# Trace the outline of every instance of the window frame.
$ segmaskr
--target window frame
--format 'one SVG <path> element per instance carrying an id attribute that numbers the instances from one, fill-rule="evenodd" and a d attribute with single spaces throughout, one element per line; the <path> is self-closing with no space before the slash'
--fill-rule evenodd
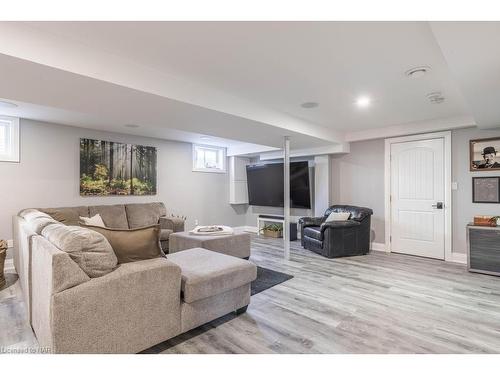
<path id="1" fill-rule="evenodd" d="M 7 162 L 20 163 L 20 133 L 19 118 L 15 117 L 0 115 L 0 122 L 7 123 L 10 128 L 12 144 L 10 146 L 10 153 L 4 154 L 0 154 L 0 162 Z"/>
<path id="2" fill-rule="evenodd" d="M 218 146 L 208 145 L 202 144 L 198 144 L 192 143 L 192 171 L 195 172 L 219 173 L 223 174 L 227 172 L 226 148 Z M 197 149 L 208 149 L 215 150 L 220 154 L 222 162 L 222 169 L 218 168 L 196 168 L 196 163 Z"/>

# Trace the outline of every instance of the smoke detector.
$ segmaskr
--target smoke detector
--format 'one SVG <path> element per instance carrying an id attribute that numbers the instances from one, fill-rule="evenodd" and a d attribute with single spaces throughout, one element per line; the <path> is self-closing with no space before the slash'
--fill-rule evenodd
<path id="1" fill-rule="evenodd" d="M 431 104 L 440 104 L 444 102 L 445 100 L 445 99 L 441 92 L 432 92 L 427 95 L 427 97 Z"/>
<path id="2" fill-rule="evenodd" d="M 410 78 L 419 78 L 425 75 L 430 69 L 430 67 L 428 66 L 418 66 L 420 67 L 415 67 L 405 72 L 405 75 Z"/>

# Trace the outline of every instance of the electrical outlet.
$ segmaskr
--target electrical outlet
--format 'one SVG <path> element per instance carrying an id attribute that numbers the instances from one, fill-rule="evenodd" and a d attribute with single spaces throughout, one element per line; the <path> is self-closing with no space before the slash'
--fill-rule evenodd
<path id="1" fill-rule="evenodd" d="M 458 183 L 456 182 L 452 182 L 451 185 L 451 189 L 454 190 L 458 190 Z"/>
<path id="2" fill-rule="evenodd" d="M 7 240 L 7 244 L 8 248 L 12 248 L 13 246 L 13 240 L 11 239 L 12 240 Z"/>

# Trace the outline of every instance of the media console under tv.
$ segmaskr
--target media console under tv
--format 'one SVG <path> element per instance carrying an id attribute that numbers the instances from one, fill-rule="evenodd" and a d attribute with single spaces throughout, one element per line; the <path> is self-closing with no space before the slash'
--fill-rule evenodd
<path id="1" fill-rule="evenodd" d="M 259 215 L 257 219 L 257 223 L 258 235 L 260 235 L 261 230 L 263 226 L 267 222 L 271 222 L 280 223 L 284 226 L 284 218 L 283 216 L 275 215 Z M 293 222 L 290 222 L 290 241 L 296 241 L 297 239 L 297 223 Z"/>

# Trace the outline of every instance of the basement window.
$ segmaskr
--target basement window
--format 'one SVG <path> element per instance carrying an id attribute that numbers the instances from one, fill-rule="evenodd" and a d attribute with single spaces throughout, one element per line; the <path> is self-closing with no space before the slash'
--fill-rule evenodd
<path id="1" fill-rule="evenodd" d="M 226 149 L 221 147 L 213 146 L 201 145 L 193 144 L 193 171 L 201 172 L 205 172 L 226 173 Z"/>
<path id="2" fill-rule="evenodd" d="M 0 116 L 0 162 L 19 162 L 19 118 L 4 116 Z"/>

